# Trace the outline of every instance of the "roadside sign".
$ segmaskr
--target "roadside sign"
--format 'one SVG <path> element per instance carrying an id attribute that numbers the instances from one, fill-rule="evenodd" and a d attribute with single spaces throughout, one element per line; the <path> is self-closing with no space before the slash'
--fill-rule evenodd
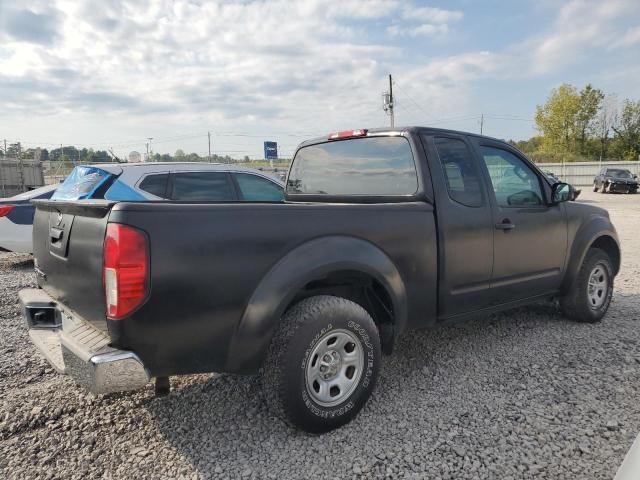
<path id="1" fill-rule="evenodd" d="M 277 142 L 269 141 L 265 141 L 264 144 L 264 158 L 268 160 L 271 160 L 278 159 L 277 144 Z"/>

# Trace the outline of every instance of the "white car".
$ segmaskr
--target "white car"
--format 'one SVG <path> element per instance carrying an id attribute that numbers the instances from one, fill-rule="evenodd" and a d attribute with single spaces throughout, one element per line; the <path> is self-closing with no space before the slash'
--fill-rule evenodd
<path id="1" fill-rule="evenodd" d="M 33 199 L 47 199 L 51 197 L 59 184 L 46 186 L 22 193 L 12 197 L 0 199 L 0 249 L 18 252 L 31 253 L 32 249 L 32 228 L 35 209 L 34 205 L 29 202 Z"/>

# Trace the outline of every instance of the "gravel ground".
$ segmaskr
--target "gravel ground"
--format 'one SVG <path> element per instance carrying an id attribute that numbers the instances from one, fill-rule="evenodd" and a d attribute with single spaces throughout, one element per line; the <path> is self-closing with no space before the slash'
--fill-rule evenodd
<path id="1" fill-rule="evenodd" d="M 640 195 L 603 195 L 584 192 L 582 200 L 608 207 L 623 242 L 623 265 L 608 316 L 598 325 L 575 324 L 563 319 L 551 303 L 521 309 L 458 327 L 413 333 L 400 339 L 395 355 L 385 359 L 380 382 L 371 400 L 354 422 L 329 434 L 314 437 L 291 429 L 269 415 L 255 378 L 220 375 L 203 375 L 174 378 L 172 395 L 156 399 L 150 387 L 138 393 L 96 397 L 86 393 L 67 378 L 56 374 L 28 342 L 17 302 L 17 290 L 35 284 L 30 257 L 0 253 L 0 478 L 452 478 L 518 479 L 522 478 L 611 479 L 640 428 L 640 239 L 636 231 L 640 221 Z"/>

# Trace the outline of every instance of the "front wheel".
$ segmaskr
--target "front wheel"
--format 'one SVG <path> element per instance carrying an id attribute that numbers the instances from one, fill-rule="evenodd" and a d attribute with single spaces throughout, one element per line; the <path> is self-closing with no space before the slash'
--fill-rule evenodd
<path id="1" fill-rule="evenodd" d="M 587 253 L 576 278 L 569 290 L 561 300 L 560 304 L 564 314 L 569 318 L 579 322 L 594 323 L 600 321 L 607 312 L 612 298 L 614 277 L 611 259 L 603 250 L 596 248 L 591 248 Z"/>
<path id="2" fill-rule="evenodd" d="M 301 301 L 286 312 L 272 341 L 263 369 L 263 387 L 266 401 L 277 416 L 289 423 L 311 433 L 325 432 L 345 424 L 355 417 L 366 402 L 375 386 L 381 362 L 381 351 L 378 330 L 370 315 L 359 305 L 343 298 L 331 296 L 316 296 Z"/>

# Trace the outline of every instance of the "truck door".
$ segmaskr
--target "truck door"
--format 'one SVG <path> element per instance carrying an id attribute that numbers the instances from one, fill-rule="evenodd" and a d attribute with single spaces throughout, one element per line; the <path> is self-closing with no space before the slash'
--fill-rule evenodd
<path id="1" fill-rule="evenodd" d="M 457 315 L 487 307 L 493 260 L 493 230 L 491 206 L 479 162 L 465 136 L 446 134 L 422 136 L 432 177 L 435 200 L 438 237 L 439 292 L 438 317 L 442 320 Z"/>
<path id="2" fill-rule="evenodd" d="M 486 183 L 491 186 L 491 202 L 493 206 L 494 239 L 493 270 L 491 285 L 492 304 L 500 304 L 552 292 L 560 286 L 567 247 L 567 228 L 563 204 L 551 206 L 546 202 L 541 175 L 518 152 L 500 143 L 493 143 L 487 140 L 479 140 L 476 145 L 483 160 L 483 169 L 488 178 Z"/>

